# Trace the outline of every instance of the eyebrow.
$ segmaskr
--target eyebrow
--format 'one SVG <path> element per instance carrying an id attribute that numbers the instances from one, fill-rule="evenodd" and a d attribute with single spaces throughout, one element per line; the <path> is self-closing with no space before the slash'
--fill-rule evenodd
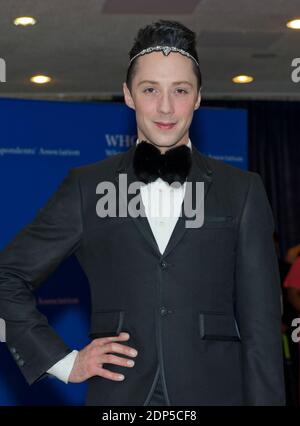
<path id="1" fill-rule="evenodd" d="M 188 81 L 182 80 L 184 81 L 177 81 L 172 83 L 172 85 L 175 85 L 186 84 L 192 87 L 194 86 Z M 138 86 L 139 86 L 145 83 L 152 84 L 156 85 L 160 83 L 156 81 L 146 80 L 142 80 L 144 81 L 139 82 Z"/>

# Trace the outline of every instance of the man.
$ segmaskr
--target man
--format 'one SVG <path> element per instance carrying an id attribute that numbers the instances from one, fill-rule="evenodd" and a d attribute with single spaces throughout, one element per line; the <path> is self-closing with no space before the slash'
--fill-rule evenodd
<path id="1" fill-rule="evenodd" d="M 87 405 L 283 405 L 284 399 L 280 326 L 280 288 L 275 250 L 272 240 L 273 218 L 260 177 L 254 173 L 242 171 L 200 154 L 189 139 L 189 129 L 194 112 L 200 105 L 201 76 L 193 32 L 177 22 L 159 21 L 140 30 L 131 51 L 127 79 L 123 86 L 126 105 L 135 110 L 137 123 L 138 143 L 128 151 L 90 165 L 72 169 L 58 190 L 39 214 L 7 247 L 0 256 L 0 315 L 7 321 L 7 343 L 28 383 L 32 384 L 48 373 L 73 383 L 89 380 Z M 92 342 L 80 351 L 73 351 L 64 344 L 37 309 L 32 293 L 63 259 L 72 254 L 76 255 L 90 282 L 92 303 L 91 328 Z M 121 190 L 120 176 L 127 176 L 126 191 L 132 183 L 140 182 L 137 193 L 143 215 L 116 215 L 104 216 L 99 203 L 100 185 L 106 181 L 116 187 L 118 213 L 134 199 L 131 193 Z M 187 227 L 187 215 L 183 208 L 190 186 L 193 204 L 198 214 L 198 182 L 204 182 L 204 223 L 197 227 Z M 166 199 L 174 200 L 172 212 Z M 171 185 L 178 180 L 181 185 Z"/>

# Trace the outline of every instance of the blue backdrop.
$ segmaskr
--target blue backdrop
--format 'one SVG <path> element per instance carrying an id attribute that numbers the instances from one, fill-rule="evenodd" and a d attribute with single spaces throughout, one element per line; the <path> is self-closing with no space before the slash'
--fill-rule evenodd
<path id="1" fill-rule="evenodd" d="M 1 124 L 0 145 L 0 171 L 1 193 L 0 228 L 0 250 L 24 226 L 32 220 L 36 213 L 37 209 L 41 208 L 56 189 L 70 168 L 99 160 L 127 149 L 136 142 L 136 128 L 134 112 L 123 104 L 115 103 L 89 103 L 34 101 L 0 99 L 0 120 Z M 73 256 L 59 266 L 36 293 L 38 308 L 47 315 L 50 323 L 71 348 L 80 349 L 89 342 L 88 336 L 90 304 L 88 282 L 76 260 Z M 246 110 L 218 108 L 201 108 L 195 113 L 190 134 L 191 141 L 203 153 L 247 170 L 247 114 Z M 72 405 L 83 404 L 87 384 L 65 384 L 54 378 L 49 377 L 29 387 L 7 349 L 4 343 L 0 343 L 0 405 Z"/>

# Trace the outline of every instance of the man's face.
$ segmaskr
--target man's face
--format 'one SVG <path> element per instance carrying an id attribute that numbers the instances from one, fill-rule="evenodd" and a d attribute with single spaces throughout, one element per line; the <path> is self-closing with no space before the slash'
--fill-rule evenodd
<path id="1" fill-rule="evenodd" d="M 164 56 L 162 52 L 154 52 L 136 58 L 138 62 L 135 75 L 133 76 L 131 94 L 125 82 L 123 88 L 125 101 L 128 106 L 136 110 L 136 116 L 138 135 L 139 140 L 146 140 L 159 148 L 163 152 L 172 147 L 187 143 L 189 137 L 188 133 L 195 109 L 199 108 L 201 99 L 200 93 L 197 89 L 197 79 L 192 67 L 192 60 L 178 53 L 172 52 L 167 56 Z"/>

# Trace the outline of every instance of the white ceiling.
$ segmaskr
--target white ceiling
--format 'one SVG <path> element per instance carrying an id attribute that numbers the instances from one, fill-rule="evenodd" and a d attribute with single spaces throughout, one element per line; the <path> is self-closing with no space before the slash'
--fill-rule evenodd
<path id="1" fill-rule="evenodd" d="M 173 19 L 181 22 L 197 32 L 199 57 L 203 75 L 203 97 L 207 99 L 231 99 L 235 98 L 262 99 L 300 99 L 300 84 L 291 81 L 292 59 L 300 56 L 300 31 L 289 30 L 285 25 L 286 21 L 300 16 L 300 0 L 127 0 L 0 0 L 0 56 L 6 60 L 6 83 L 0 83 L 0 96 L 53 99 L 106 99 L 112 96 L 122 96 L 122 84 L 124 80 L 128 61 L 128 54 L 138 29 L 158 19 Z M 28 15 L 36 18 L 38 22 L 35 26 L 28 28 L 15 27 L 12 22 L 15 17 Z M 231 77 L 241 73 L 252 74 L 256 80 L 251 84 L 238 86 L 231 83 Z M 37 73 L 52 75 L 54 79 L 50 85 L 33 85 L 28 78 Z"/>

